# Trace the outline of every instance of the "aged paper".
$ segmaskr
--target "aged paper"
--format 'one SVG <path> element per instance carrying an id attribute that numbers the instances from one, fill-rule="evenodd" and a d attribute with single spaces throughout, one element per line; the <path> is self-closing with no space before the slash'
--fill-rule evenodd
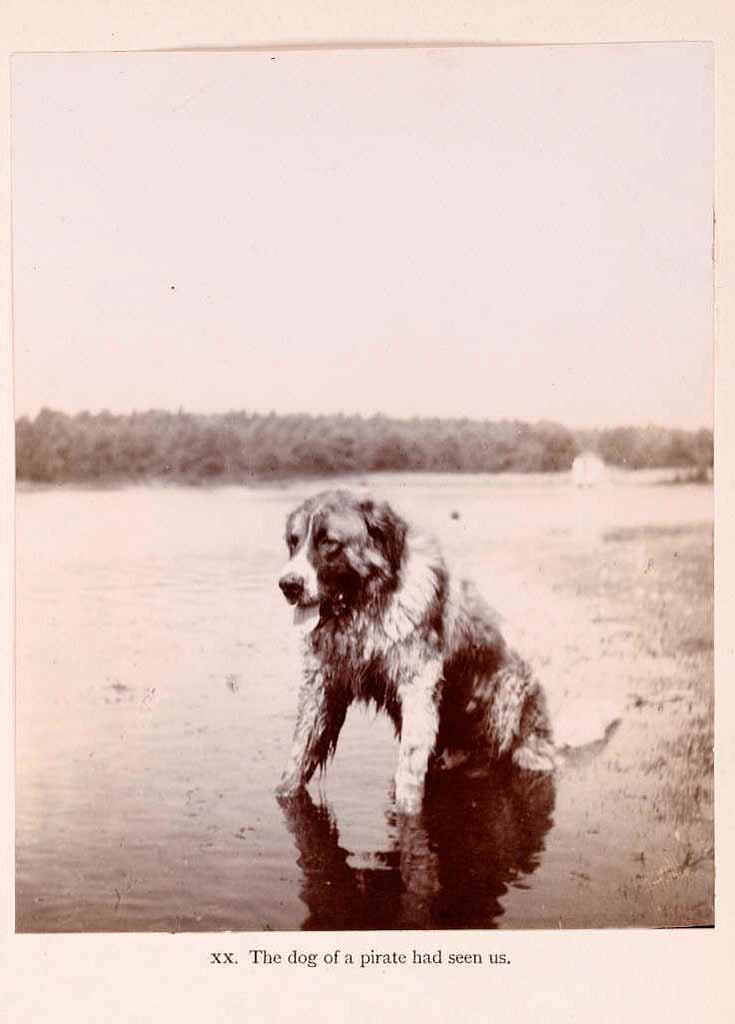
<path id="1" fill-rule="evenodd" d="M 409 936 L 404 932 L 193 934 L 183 924 L 182 934 L 76 935 L 13 934 L 11 842 L 9 827 L 7 927 L 4 963 L 9 971 L 8 998 L 13 1019 L 45 1019 L 63 1010 L 78 1017 L 86 1001 L 89 1019 L 125 1019 L 207 1013 L 223 1020 L 277 1013 L 293 1020 L 318 1000 L 320 1014 L 337 1019 L 346 1002 L 363 1018 L 374 1011 L 413 1015 L 426 992 L 432 994 L 424 1012 L 461 1007 L 473 1019 L 485 1019 L 488 1012 L 510 1019 L 520 1004 L 561 1020 L 573 1013 L 655 1015 L 657 1010 L 645 1000 L 658 999 L 673 1019 L 726 1019 L 728 1006 L 721 967 L 726 939 L 727 854 L 717 849 L 719 896 L 716 929 L 696 931 L 501 931 L 423 931 Z M 58 44 L 42 25 L 37 36 L 19 29 L 16 50 L 145 49 L 164 45 L 186 49 L 191 43 L 225 45 L 226 26 L 217 39 L 190 38 L 192 30 L 211 35 L 192 12 L 191 28 L 176 35 L 148 15 L 119 42 L 104 35 L 92 38 L 88 26 L 75 37 L 68 26 L 59 26 Z M 684 19 L 680 27 L 669 11 L 666 26 L 655 31 L 662 38 L 713 38 L 719 71 L 718 102 L 727 103 L 727 34 Z M 565 21 L 544 23 L 534 19 L 521 27 L 528 42 L 579 41 L 580 28 Z M 721 439 L 728 440 L 728 422 L 720 391 L 715 473 L 721 515 L 729 484 Z M 489 26 L 480 18 L 469 33 L 474 41 L 517 40 L 519 31 L 508 25 Z M 302 16 L 295 11 L 285 40 L 283 23 L 262 22 L 268 42 L 291 41 Z M 719 779 L 717 843 L 727 843 L 727 793 Z M 284 964 L 253 962 L 252 948 L 283 956 Z M 603 41 L 610 33 L 603 24 L 585 27 L 585 40 Z M 442 950 L 442 964 L 411 964 L 413 949 L 429 957 Z M 638 23 L 630 38 L 650 38 L 653 13 Z M 728 231 L 727 197 L 718 196 L 718 230 Z M 450 41 L 452 14 L 435 23 L 435 32 Z M 727 352 L 718 351 L 719 388 L 728 378 Z M 470 960 L 449 965 L 449 954 L 475 956 L 480 951 L 482 968 Z M 347 967 L 342 959 L 350 949 L 357 958 L 368 957 L 364 967 Z M 721 527 L 717 536 L 718 559 L 727 555 L 728 538 Z M 403 35 L 407 28 L 395 22 L 395 12 L 383 31 Z M 728 299 L 724 292 L 718 304 L 721 320 L 728 321 Z M 719 601 L 726 592 L 722 564 L 718 564 Z M 727 699 L 719 689 L 717 711 L 720 724 Z M 350 22 L 350 30 L 360 39 L 369 27 Z M 40 363 L 26 379 L 40 381 L 45 369 Z M 111 676 L 111 700 L 125 696 Z M 727 758 L 720 739 L 719 769 L 727 771 Z M 182 93 L 184 107 L 193 102 L 196 116 L 197 95 Z M 726 673 L 722 660 L 728 652 L 718 649 L 718 673 Z M 53 536 L 44 545 L 45 556 L 53 558 Z M 322 964 L 309 971 L 309 956 L 320 957 Z M 12 505 L 9 481 L 6 522 L 10 522 Z M 12 413 L 6 416 L 8 444 L 12 435 Z M 325 22 L 319 41 L 333 38 Z M 7 778 L 14 776 L 9 744 Z M 510 963 L 488 961 L 489 955 L 506 957 Z M 123 879 L 116 899 L 127 898 Z M 153 394 L 144 406 L 162 404 Z M 309 42 L 315 25 L 303 27 Z M 13 713 L 9 712 L 8 737 L 12 736 Z M 660 980 L 654 994 L 649 978 Z M 676 983 L 676 1001 L 667 1000 Z M 722 180 L 722 157 L 718 157 L 718 174 Z M 29 288 L 28 277 L 16 284 Z M 6 618 L 11 621 L 10 595 Z M 406 410 L 420 416 L 422 408 Z M 294 950 L 296 964 L 287 963 Z M 23 300 L 31 308 L 32 295 Z"/>

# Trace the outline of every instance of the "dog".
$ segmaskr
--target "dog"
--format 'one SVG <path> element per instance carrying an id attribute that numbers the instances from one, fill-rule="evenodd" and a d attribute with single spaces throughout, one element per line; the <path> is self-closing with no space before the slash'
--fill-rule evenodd
<path id="1" fill-rule="evenodd" d="M 454 579 L 435 541 L 415 531 L 389 504 L 343 490 L 331 490 L 308 499 L 287 517 L 286 540 L 290 558 L 278 584 L 288 602 L 295 607 L 294 621 L 314 624 L 304 638 L 304 672 L 298 698 L 297 721 L 288 761 L 276 791 L 281 800 L 297 796 L 318 768 L 322 771 L 335 750 L 348 707 L 354 700 L 371 704 L 389 714 L 400 742 L 395 779 L 395 797 L 397 812 L 412 815 L 421 811 L 427 778 L 437 771 L 462 766 L 477 773 L 483 765 L 503 763 L 524 771 L 550 772 L 557 766 L 544 693 L 528 664 L 506 644 L 496 616 L 469 582 Z"/>

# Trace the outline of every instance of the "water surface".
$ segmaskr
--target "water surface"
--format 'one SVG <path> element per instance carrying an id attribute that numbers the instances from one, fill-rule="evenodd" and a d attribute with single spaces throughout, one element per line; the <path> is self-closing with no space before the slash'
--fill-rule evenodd
<path id="1" fill-rule="evenodd" d="M 534 782 L 504 778 L 436 786 L 420 820 L 397 819 L 390 794 L 396 747 L 388 721 L 351 711 L 334 764 L 303 798 L 284 811 L 272 795 L 290 744 L 298 680 L 298 637 L 276 582 L 284 558 L 283 517 L 319 484 L 293 484 L 281 487 L 190 489 L 145 487 L 95 491 L 72 489 L 21 491 L 17 503 L 17 926 L 20 931 L 139 931 L 468 927 L 526 927 L 629 923 L 637 920 L 620 893 L 632 871 L 630 828 L 599 803 L 612 762 L 597 759 Z M 510 621 L 542 676 L 546 670 L 554 708 L 590 685 L 563 636 L 584 633 L 593 617 L 588 602 L 575 596 L 569 558 L 597 559 L 604 531 L 650 525 L 706 527 L 712 516 L 710 488 L 660 488 L 651 483 L 621 484 L 591 493 L 574 490 L 567 478 L 389 477 L 369 483 L 439 535 L 450 556 L 463 565 Z M 602 671 L 593 684 L 622 707 L 635 681 Z"/>

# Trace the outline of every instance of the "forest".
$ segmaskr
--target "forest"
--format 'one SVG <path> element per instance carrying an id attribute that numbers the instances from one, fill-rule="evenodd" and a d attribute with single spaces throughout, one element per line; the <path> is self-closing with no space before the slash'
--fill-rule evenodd
<path id="1" fill-rule="evenodd" d="M 153 410 L 126 414 L 80 412 L 76 416 L 44 408 L 32 419 L 22 417 L 16 421 L 16 479 L 41 483 L 65 483 L 170 480 L 182 483 L 227 482 L 245 483 L 256 480 L 391 471 L 486 473 L 567 471 L 580 451 L 593 450 L 608 464 L 631 469 L 671 467 L 705 478 L 713 460 L 713 436 L 710 430 L 687 431 L 653 426 L 574 431 L 556 423 L 427 418 L 395 419 L 380 415 L 369 417 L 338 415 L 286 415 L 233 412 L 213 415 Z"/>

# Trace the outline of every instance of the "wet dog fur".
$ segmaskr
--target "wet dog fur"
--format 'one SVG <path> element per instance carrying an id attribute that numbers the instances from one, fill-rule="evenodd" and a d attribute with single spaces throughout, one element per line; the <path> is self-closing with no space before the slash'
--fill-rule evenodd
<path id="1" fill-rule="evenodd" d="M 299 620 L 312 616 L 315 625 L 304 637 L 304 665 L 293 744 L 277 792 L 282 799 L 295 796 L 334 753 L 348 707 L 354 700 L 371 704 L 389 714 L 400 742 L 394 792 L 398 811 L 412 815 L 421 809 L 428 774 L 462 764 L 477 770 L 483 765 L 503 763 L 522 770 L 549 771 L 555 767 L 554 750 L 543 691 L 528 665 L 505 643 L 496 617 L 469 582 L 454 580 L 434 540 L 417 533 L 388 504 L 338 489 L 315 495 L 292 512 L 287 521 L 286 538 L 290 559 L 278 583 Z"/>

